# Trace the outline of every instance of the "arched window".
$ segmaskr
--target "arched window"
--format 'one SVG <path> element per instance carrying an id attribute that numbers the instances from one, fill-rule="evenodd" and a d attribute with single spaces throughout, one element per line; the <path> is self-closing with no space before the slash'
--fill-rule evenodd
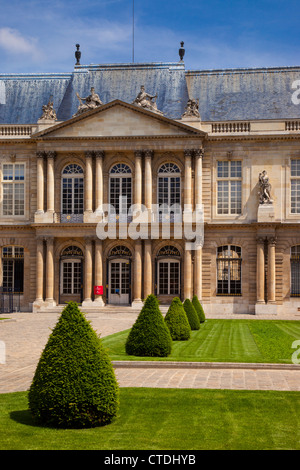
<path id="1" fill-rule="evenodd" d="M 159 168 L 158 173 L 158 204 L 160 207 L 159 211 L 160 215 L 160 220 L 167 222 L 174 221 L 174 216 L 181 214 L 181 210 L 180 206 L 181 202 L 181 173 L 179 168 L 176 164 L 172 163 L 165 163 Z"/>
<path id="2" fill-rule="evenodd" d="M 217 252 L 217 295 L 242 295 L 241 286 L 241 265 L 242 261 L 241 254 L 241 247 L 233 245 L 227 245 L 218 247 Z"/>
<path id="3" fill-rule="evenodd" d="M 112 248 L 109 255 L 111 257 L 131 257 L 132 255 L 132 254 L 129 248 L 123 245 L 119 245 Z"/>
<path id="4" fill-rule="evenodd" d="M 61 201 L 62 208 L 61 209 L 62 214 L 61 221 L 64 222 L 82 222 L 83 218 L 84 206 L 84 184 L 83 171 L 82 167 L 76 164 L 70 164 L 65 167 L 62 173 L 62 191 Z"/>
<path id="5" fill-rule="evenodd" d="M 300 297 L 300 245 L 295 246 L 291 247 L 291 296 L 296 297 Z"/>
<path id="6" fill-rule="evenodd" d="M 158 295 L 171 295 L 180 296 L 180 252 L 175 246 L 167 245 L 162 247 L 157 254 L 157 287 Z"/>
<path id="7" fill-rule="evenodd" d="M 2 258 L 3 280 L 2 286 L 3 292 L 23 293 L 24 277 L 24 248 L 17 246 L 6 246 L 2 248 Z"/>
<path id="8" fill-rule="evenodd" d="M 132 174 L 131 170 L 129 166 L 123 163 L 118 163 L 111 168 L 109 178 L 109 202 L 113 207 L 116 215 L 119 216 L 121 213 L 125 215 L 127 221 L 127 216 L 129 208 L 132 204 Z M 120 197 L 122 197 L 122 206 L 120 206 Z"/>

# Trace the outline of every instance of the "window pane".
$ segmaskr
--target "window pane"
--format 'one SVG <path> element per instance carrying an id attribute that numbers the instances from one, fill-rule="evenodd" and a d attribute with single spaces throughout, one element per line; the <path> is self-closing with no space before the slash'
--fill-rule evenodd
<path id="1" fill-rule="evenodd" d="M 242 174 L 242 166 L 241 161 L 232 161 L 230 167 L 231 165 L 231 177 L 234 178 L 241 178 Z"/>
<path id="2" fill-rule="evenodd" d="M 300 213 L 300 180 L 291 180 L 291 212 L 294 213 Z"/>
<path id="3" fill-rule="evenodd" d="M 300 159 L 296 160 L 292 160 L 291 163 L 291 176 L 298 177 L 300 177 Z"/>
<path id="4" fill-rule="evenodd" d="M 3 180 L 7 180 L 12 181 L 13 179 L 13 165 L 11 164 L 4 164 L 3 167 Z"/>
<path id="5" fill-rule="evenodd" d="M 219 178 L 228 177 L 229 175 L 229 162 L 227 161 L 218 161 L 217 169 L 217 173 Z"/>
<path id="6" fill-rule="evenodd" d="M 217 208 L 218 214 L 228 214 L 229 212 L 229 182 L 227 181 L 219 181 L 218 184 L 218 191 Z"/>

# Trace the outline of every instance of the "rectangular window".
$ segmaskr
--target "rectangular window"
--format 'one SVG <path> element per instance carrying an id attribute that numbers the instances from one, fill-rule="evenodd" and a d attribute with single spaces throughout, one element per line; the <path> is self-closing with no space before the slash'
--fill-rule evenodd
<path id="1" fill-rule="evenodd" d="M 242 161 L 217 161 L 217 214 L 237 215 L 242 213 Z"/>
<path id="2" fill-rule="evenodd" d="M 3 279 L 3 292 L 8 292 L 23 293 L 24 264 L 24 249 L 21 247 L 8 246 L 3 248 L 2 253 Z"/>
<path id="3" fill-rule="evenodd" d="M 298 160 L 292 160 L 291 163 L 291 213 L 294 214 L 299 214 L 300 212 L 300 159 Z"/>
<path id="4" fill-rule="evenodd" d="M 291 296 L 294 297 L 300 297 L 300 245 L 291 248 Z"/>
<path id="5" fill-rule="evenodd" d="M 23 216 L 25 212 L 25 168 L 25 164 L 3 164 L 2 171 L 3 175 L 2 180 L 3 202 L 3 216 Z"/>
<path id="6" fill-rule="evenodd" d="M 242 261 L 241 256 L 241 247 L 231 245 L 218 247 L 217 254 L 217 295 L 228 295 L 233 296 L 242 294 L 241 283 L 241 265 Z"/>

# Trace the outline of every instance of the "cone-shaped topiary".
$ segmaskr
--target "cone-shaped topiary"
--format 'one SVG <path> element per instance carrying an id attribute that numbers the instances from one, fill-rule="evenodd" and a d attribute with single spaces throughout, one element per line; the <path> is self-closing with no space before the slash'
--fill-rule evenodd
<path id="1" fill-rule="evenodd" d="M 198 315 L 201 324 L 205 322 L 205 314 L 202 306 L 198 299 L 197 295 L 194 295 L 192 301 L 192 303 Z"/>
<path id="2" fill-rule="evenodd" d="M 119 405 L 119 389 L 111 362 L 107 353 L 103 347 L 99 337 L 79 309 L 75 302 L 69 302 L 63 311 L 47 342 L 38 364 L 29 392 L 29 407 L 33 415 L 40 423 L 57 427 L 71 428 L 94 427 L 108 424 L 116 416 Z"/>
<path id="3" fill-rule="evenodd" d="M 125 349 L 127 354 L 136 356 L 165 357 L 170 354 L 172 346 L 172 340 L 168 329 L 164 322 L 162 314 L 159 308 L 159 304 L 157 298 L 152 294 L 150 294 L 145 301 L 144 305 L 126 340 Z"/>
<path id="4" fill-rule="evenodd" d="M 199 330 L 200 328 L 200 321 L 196 311 L 190 299 L 186 299 L 183 304 L 184 309 L 188 319 L 191 329 L 192 330 Z"/>
<path id="5" fill-rule="evenodd" d="M 181 301 L 178 297 L 174 297 L 165 317 L 165 322 L 170 330 L 171 336 L 174 341 L 188 340 L 190 338 L 191 330 L 186 314 Z"/>

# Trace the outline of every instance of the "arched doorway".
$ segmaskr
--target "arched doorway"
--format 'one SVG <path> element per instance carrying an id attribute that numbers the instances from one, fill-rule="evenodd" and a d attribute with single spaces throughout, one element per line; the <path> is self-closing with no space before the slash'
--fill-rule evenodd
<path id="1" fill-rule="evenodd" d="M 60 298 L 59 303 L 63 303 L 73 301 L 80 303 L 83 299 L 83 252 L 79 247 L 74 245 L 70 245 L 63 250 L 61 254 L 60 261 Z"/>
<path id="2" fill-rule="evenodd" d="M 157 294 L 163 303 L 164 300 L 168 301 L 176 296 L 181 297 L 181 256 L 180 252 L 177 247 L 170 245 L 165 245 L 158 251 L 156 259 L 156 278 Z"/>
<path id="3" fill-rule="evenodd" d="M 132 253 L 125 245 L 117 245 L 110 252 L 108 260 L 108 303 L 116 305 L 128 305 L 131 301 L 131 265 Z"/>

